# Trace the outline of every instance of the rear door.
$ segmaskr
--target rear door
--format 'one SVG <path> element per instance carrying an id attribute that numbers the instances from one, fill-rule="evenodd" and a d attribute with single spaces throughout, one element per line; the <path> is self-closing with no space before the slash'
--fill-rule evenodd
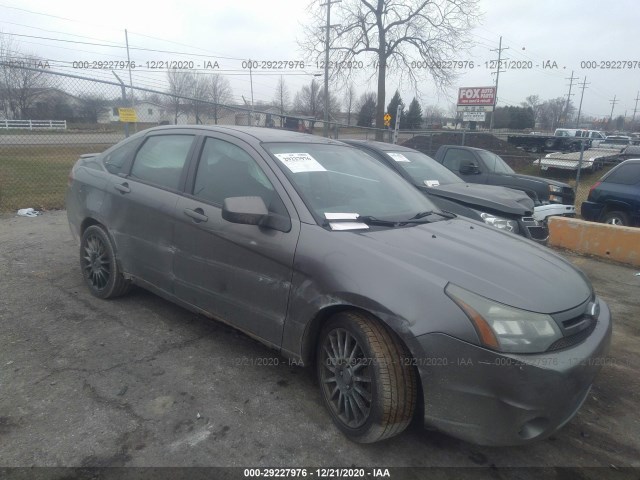
<path id="1" fill-rule="evenodd" d="M 205 138 L 189 175 L 187 193 L 178 201 L 175 240 L 176 253 L 174 266 L 175 290 L 178 297 L 210 313 L 217 318 L 254 335 L 275 346 L 280 346 L 292 275 L 293 260 L 300 227 L 294 207 L 270 167 L 254 148 L 233 136 L 217 133 Z M 224 198 L 240 196 L 260 196 L 270 212 L 268 224 L 264 226 L 246 225 L 230 223 L 221 217 Z"/>
<path id="2" fill-rule="evenodd" d="M 174 219 L 175 209 L 186 178 L 186 167 L 196 136 L 186 131 L 173 131 L 169 134 L 155 133 L 147 136 L 129 163 L 126 173 L 114 176 L 109 187 L 109 204 L 104 209 L 110 231 L 115 239 L 120 260 L 124 271 L 134 276 L 146 281 L 167 292 L 172 292 L 173 288 L 172 276 Z"/>

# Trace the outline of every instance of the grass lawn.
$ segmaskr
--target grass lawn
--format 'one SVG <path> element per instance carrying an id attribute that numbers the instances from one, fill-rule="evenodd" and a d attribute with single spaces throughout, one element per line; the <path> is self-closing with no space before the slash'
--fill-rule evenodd
<path id="1" fill-rule="evenodd" d="M 104 151 L 109 145 L 91 145 L 5 146 L 0 144 L 0 212 L 14 211 L 18 209 L 32 207 L 38 210 L 56 209 L 63 208 L 68 175 L 72 166 L 81 154 Z"/>

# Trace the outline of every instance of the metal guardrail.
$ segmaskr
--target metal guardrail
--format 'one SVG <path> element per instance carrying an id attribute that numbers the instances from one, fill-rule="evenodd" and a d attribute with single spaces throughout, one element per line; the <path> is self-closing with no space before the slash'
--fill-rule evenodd
<path id="1" fill-rule="evenodd" d="M 67 130 L 67 124 L 66 120 L 0 120 L 0 128 L 5 129 L 17 129 L 40 130 Z"/>

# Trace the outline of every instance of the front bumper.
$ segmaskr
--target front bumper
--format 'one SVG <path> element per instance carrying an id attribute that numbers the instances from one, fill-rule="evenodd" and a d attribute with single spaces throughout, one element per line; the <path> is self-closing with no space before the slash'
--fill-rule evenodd
<path id="1" fill-rule="evenodd" d="M 425 334 L 417 338 L 425 353 L 417 362 L 423 388 L 425 423 L 451 435 L 476 444 L 497 446 L 526 444 L 549 436 L 571 420 L 587 397 L 596 374 L 605 363 L 611 336 L 611 316 L 607 305 L 600 300 L 600 316 L 593 332 L 581 343 L 565 350 L 538 354 L 520 355 L 499 353 L 457 339 L 442 333 Z"/>
<path id="2" fill-rule="evenodd" d="M 576 213 L 576 209 L 573 205 L 553 204 L 547 204 L 534 207 L 534 212 L 533 217 L 535 220 L 542 221 L 546 220 L 549 216 L 565 216 L 574 217 Z"/>

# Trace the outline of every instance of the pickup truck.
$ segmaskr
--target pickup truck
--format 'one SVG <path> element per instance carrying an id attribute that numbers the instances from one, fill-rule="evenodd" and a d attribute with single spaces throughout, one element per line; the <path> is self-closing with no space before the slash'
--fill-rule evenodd
<path id="1" fill-rule="evenodd" d="M 436 153 L 435 160 L 443 165 L 469 183 L 475 183 L 502 186 L 525 192 L 534 202 L 534 211 L 533 218 L 539 221 L 544 221 L 552 215 L 575 216 L 575 193 L 572 187 L 565 183 L 549 179 L 515 173 L 507 163 L 497 155 L 486 150 L 471 147 L 452 145 L 442 145 Z"/>
<path id="2" fill-rule="evenodd" d="M 536 153 L 548 151 L 565 151 L 574 152 L 580 150 L 582 142 L 585 150 L 591 145 L 588 131 L 584 130 L 557 129 L 553 136 L 545 135 L 509 135 L 507 138 L 508 143 L 524 150 Z"/>

